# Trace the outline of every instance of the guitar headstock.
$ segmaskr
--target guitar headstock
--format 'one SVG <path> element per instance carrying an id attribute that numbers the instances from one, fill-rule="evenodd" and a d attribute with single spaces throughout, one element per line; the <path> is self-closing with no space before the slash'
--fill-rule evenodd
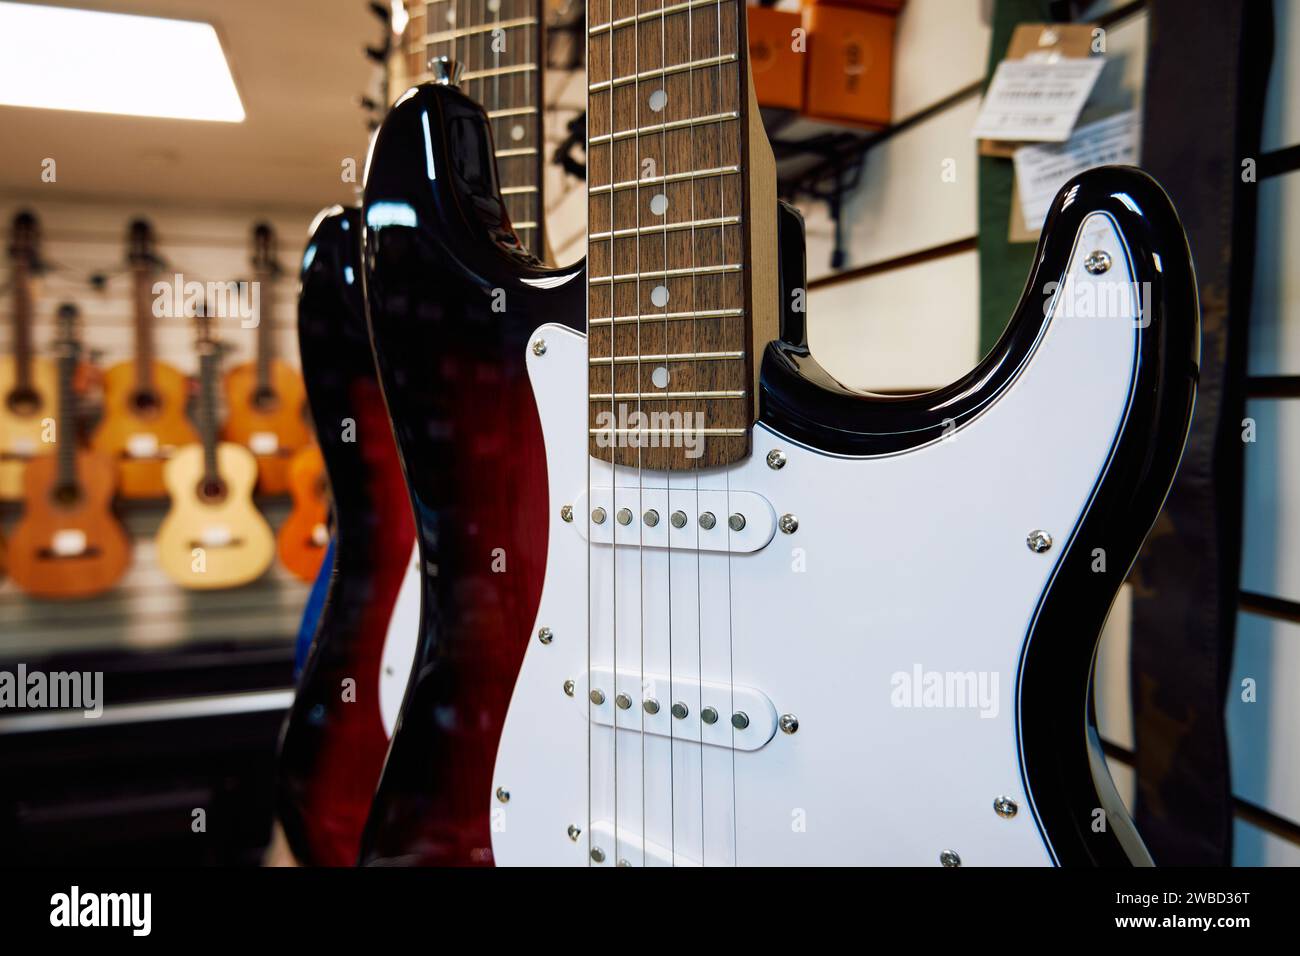
<path id="1" fill-rule="evenodd" d="M 127 244 L 128 251 L 127 255 L 128 261 L 133 268 L 151 268 L 158 263 L 155 239 L 152 227 L 148 220 L 142 218 L 131 221 L 128 231 Z"/>
<path id="2" fill-rule="evenodd" d="M 253 232 L 253 247 L 252 264 L 255 271 L 258 275 L 277 275 L 280 271 L 276 236 L 274 230 L 268 223 L 263 222 L 255 225 Z"/>
<path id="3" fill-rule="evenodd" d="M 22 210 L 15 215 L 12 225 L 9 255 L 12 260 L 23 262 L 29 266 L 34 266 L 39 260 L 40 236 L 40 227 L 36 216 L 28 210 Z"/>

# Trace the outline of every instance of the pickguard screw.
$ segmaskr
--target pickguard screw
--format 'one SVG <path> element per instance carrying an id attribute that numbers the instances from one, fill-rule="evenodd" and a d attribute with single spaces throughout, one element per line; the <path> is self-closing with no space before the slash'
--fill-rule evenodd
<path id="1" fill-rule="evenodd" d="M 617 865 L 619 867 L 630 867 L 631 865 L 627 859 L 619 858 Z"/>
<path id="2" fill-rule="evenodd" d="M 632 703 L 630 698 L 626 693 L 621 693 L 616 696 L 615 702 L 618 709 L 626 710 L 630 709 Z"/>
<path id="3" fill-rule="evenodd" d="M 954 868 L 962 866 L 960 857 L 955 851 L 949 850 L 943 850 L 940 855 L 940 862 L 945 867 Z"/>
<path id="4" fill-rule="evenodd" d="M 630 524 L 633 518 L 632 512 L 628 508 L 624 508 L 617 511 L 616 519 L 620 525 L 626 526 Z"/>
<path id="5" fill-rule="evenodd" d="M 573 518 L 573 507 L 567 504 L 562 506 L 560 513 L 562 520 L 566 522 L 572 522 Z"/>
<path id="6" fill-rule="evenodd" d="M 538 632 L 538 638 L 541 643 L 545 645 L 551 644 L 553 640 L 553 631 L 548 627 L 541 627 Z"/>
<path id="7" fill-rule="evenodd" d="M 581 835 L 581 829 L 575 825 L 569 825 L 567 831 L 570 841 L 577 842 Z"/>
<path id="8" fill-rule="evenodd" d="M 644 512 L 643 519 L 647 527 L 656 527 L 660 520 L 658 512 L 656 510 L 651 509 Z"/>
<path id="9" fill-rule="evenodd" d="M 674 511 L 670 517 L 670 522 L 674 528 L 681 529 L 686 525 L 688 518 L 686 514 L 682 511 L 678 510 L 679 511 Z"/>
<path id="10" fill-rule="evenodd" d="M 591 516 L 593 523 L 600 525 L 604 523 L 606 519 L 606 511 L 601 507 L 597 507 L 592 511 Z"/>
<path id="11" fill-rule="evenodd" d="M 542 339 L 537 339 L 532 344 L 532 350 L 534 355 L 540 356 L 545 354 L 547 350 L 546 342 Z"/>
<path id="12" fill-rule="evenodd" d="M 571 679 L 563 681 L 563 690 L 566 696 L 573 697 L 575 693 L 576 687 L 575 682 Z"/>
<path id="13" fill-rule="evenodd" d="M 598 706 L 604 704 L 605 700 L 605 696 L 600 689 L 592 689 L 589 694 L 589 698 L 592 703 Z"/>
<path id="14" fill-rule="evenodd" d="M 767 465 L 774 470 L 779 470 L 784 467 L 787 462 L 787 457 L 785 453 L 778 449 L 773 449 L 767 454 L 766 459 Z"/>
<path id="15" fill-rule="evenodd" d="M 660 709 L 660 706 L 657 700 L 653 698 L 646 698 L 643 703 L 643 709 L 647 714 L 654 715 L 658 713 Z"/>
<path id="16" fill-rule="evenodd" d="M 779 719 L 779 726 L 782 731 L 787 734 L 794 734 L 799 729 L 799 722 L 796 716 L 791 714 L 784 714 Z"/>
<path id="17" fill-rule="evenodd" d="M 995 799 L 993 806 L 996 813 L 1003 818 L 1011 818 L 1015 816 L 1018 811 L 1018 807 L 1016 803 L 1010 799 L 1004 796 L 1000 796 Z"/>
<path id="18" fill-rule="evenodd" d="M 701 719 L 703 723 L 710 725 L 716 723 L 719 717 L 717 710 L 710 706 L 704 708 L 701 713 Z"/>
<path id="19" fill-rule="evenodd" d="M 799 523 L 797 517 L 792 514 L 784 514 L 779 520 L 779 527 L 782 532 L 788 534 L 792 534 L 798 529 Z"/>
<path id="20" fill-rule="evenodd" d="M 593 861 L 597 863 L 603 863 L 606 859 L 604 851 L 598 847 L 593 847 L 590 852 L 590 856 Z"/>
<path id="21" fill-rule="evenodd" d="M 1084 261 L 1084 266 L 1087 272 L 1093 275 L 1099 275 L 1108 271 L 1112 263 L 1111 256 L 1103 250 L 1095 250 L 1088 255 Z"/>
<path id="22" fill-rule="evenodd" d="M 503 788 L 499 787 L 496 791 L 496 797 L 500 803 L 508 803 L 510 799 L 510 793 Z"/>
<path id="23" fill-rule="evenodd" d="M 1039 529 L 1030 532 L 1026 539 L 1027 546 L 1035 553 L 1043 553 L 1049 550 L 1052 546 L 1053 540 L 1049 532 Z"/>
<path id="24" fill-rule="evenodd" d="M 679 719 L 685 719 L 689 714 L 689 710 L 686 704 L 682 702 L 675 702 L 671 708 L 671 712 L 674 718 Z"/>
<path id="25" fill-rule="evenodd" d="M 743 730 L 747 728 L 750 722 L 747 714 L 742 711 L 739 711 L 734 713 L 731 719 L 732 726 L 736 729 Z"/>
<path id="26" fill-rule="evenodd" d="M 699 517 L 698 522 L 699 526 L 705 530 L 712 530 L 716 524 L 716 519 L 712 512 L 704 512 Z"/>
<path id="27" fill-rule="evenodd" d="M 746 520 L 743 514 L 737 513 L 733 513 L 728 520 L 729 526 L 732 531 L 738 532 L 743 530 L 746 525 Z"/>

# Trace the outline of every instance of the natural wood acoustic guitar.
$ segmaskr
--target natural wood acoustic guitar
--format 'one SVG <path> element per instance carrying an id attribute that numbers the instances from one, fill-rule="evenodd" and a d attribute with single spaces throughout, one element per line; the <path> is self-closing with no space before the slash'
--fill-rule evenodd
<path id="1" fill-rule="evenodd" d="M 75 379 L 80 348 L 76 326 L 78 314 L 74 305 L 63 305 L 58 315 L 57 411 L 53 430 L 48 433 L 54 453 L 33 457 L 27 462 L 24 475 L 24 514 L 9 544 L 10 574 L 16 584 L 29 595 L 44 598 L 85 598 L 104 592 L 118 582 L 130 563 L 131 549 L 127 535 L 111 511 L 115 475 L 111 466 L 99 453 L 77 449 Z"/>
<path id="2" fill-rule="evenodd" d="M 104 417 L 92 438 L 92 447 L 116 462 L 119 495 L 132 499 L 164 497 L 163 466 L 178 447 L 199 441 L 197 435 L 185 412 L 189 385 L 185 374 L 155 358 L 153 323 L 154 318 L 152 286 L 159 262 L 150 223 L 137 219 L 130 225 L 128 257 L 133 288 L 135 351 L 133 360 L 121 362 L 109 368 L 104 375 Z"/>
<path id="3" fill-rule="evenodd" d="M 198 345 L 200 376 L 199 418 L 200 443 L 182 447 L 165 466 L 164 479 L 172 504 L 157 534 L 157 559 L 164 572 L 183 587 L 202 590 L 235 587 L 252 581 L 264 574 L 275 554 L 273 531 L 251 501 L 257 477 L 257 463 L 250 451 L 239 445 L 218 440 L 217 386 L 221 350 L 211 331 L 209 318 L 200 315 Z"/>
<path id="4" fill-rule="evenodd" d="M 289 464 L 294 453 L 311 441 L 306 412 L 306 394 L 301 374 L 276 356 L 274 323 L 271 318 L 274 287 L 280 273 L 275 252 L 275 234 L 268 224 L 255 226 L 253 262 L 259 304 L 256 324 L 257 346 L 255 360 L 229 369 L 225 379 L 225 391 L 228 410 L 223 436 L 228 441 L 243 445 L 255 454 L 258 467 L 258 490 L 264 494 L 282 494 L 289 490 Z"/>

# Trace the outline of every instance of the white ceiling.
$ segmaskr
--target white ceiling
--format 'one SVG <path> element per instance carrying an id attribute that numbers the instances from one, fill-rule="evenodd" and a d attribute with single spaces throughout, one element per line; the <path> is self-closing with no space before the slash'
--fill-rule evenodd
<path id="1" fill-rule="evenodd" d="M 57 190 L 60 197 L 247 206 L 315 207 L 352 199 L 356 186 L 341 181 L 343 159 L 355 158 L 359 180 L 367 143 L 366 119 L 356 100 L 375 80 L 373 65 L 362 53 L 363 46 L 379 42 L 383 29 L 363 0 L 48 0 L 53 5 L 212 22 L 222 40 L 247 117 L 239 124 L 141 118 L 0 106 L 0 190 L 27 195 Z M 57 160 L 57 183 L 41 183 L 42 161 L 48 157 Z"/>

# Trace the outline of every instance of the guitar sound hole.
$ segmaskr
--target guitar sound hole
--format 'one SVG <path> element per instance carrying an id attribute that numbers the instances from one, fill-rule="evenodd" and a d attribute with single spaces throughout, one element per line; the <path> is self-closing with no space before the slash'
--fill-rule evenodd
<path id="1" fill-rule="evenodd" d="M 6 400 L 6 405 L 11 413 L 21 416 L 30 416 L 39 411 L 42 405 L 41 399 L 34 389 L 29 388 L 17 388 L 10 392 Z"/>
<path id="2" fill-rule="evenodd" d="M 256 389 L 252 395 L 252 405 L 258 411 L 266 413 L 274 411 L 278 406 L 278 397 L 273 389 L 267 387 Z"/>
<path id="3" fill-rule="evenodd" d="M 197 494 L 200 500 L 206 503 L 219 503 L 225 499 L 227 492 L 225 482 L 218 478 L 204 479 L 199 482 L 197 489 Z"/>
<path id="4" fill-rule="evenodd" d="M 51 498 L 55 505 L 62 508 L 69 508 L 78 504 L 82 498 L 81 489 L 75 485 L 58 485 L 52 490 Z"/>
<path id="5" fill-rule="evenodd" d="M 130 397 L 130 408 L 138 415 L 150 415 L 155 413 L 159 410 L 161 403 L 159 396 L 151 391 L 136 391 Z"/>

